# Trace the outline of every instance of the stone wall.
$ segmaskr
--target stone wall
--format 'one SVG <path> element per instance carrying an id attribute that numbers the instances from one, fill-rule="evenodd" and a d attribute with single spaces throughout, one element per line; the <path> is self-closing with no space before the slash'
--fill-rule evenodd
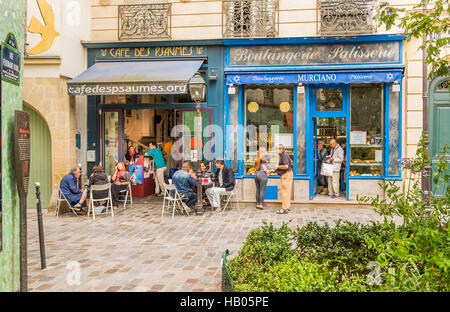
<path id="1" fill-rule="evenodd" d="M 39 112 L 46 121 L 50 130 L 52 151 L 52 185 L 59 184 L 60 180 L 68 173 L 70 169 L 76 165 L 76 144 L 75 140 L 76 126 L 75 101 L 70 98 L 67 92 L 67 79 L 61 78 L 24 78 L 23 97 L 23 101 L 29 106 Z M 56 202 L 57 194 L 56 189 L 52 188 L 53 190 L 50 202 L 50 210 L 54 209 Z"/>

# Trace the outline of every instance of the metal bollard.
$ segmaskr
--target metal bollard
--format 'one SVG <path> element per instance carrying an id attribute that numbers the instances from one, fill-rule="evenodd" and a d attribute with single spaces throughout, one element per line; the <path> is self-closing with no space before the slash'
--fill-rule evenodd
<path id="1" fill-rule="evenodd" d="M 45 243 L 44 238 L 44 231 L 43 227 L 42 210 L 40 196 L 40 183 L 36 181 L 35 185 L 36 189 L 37 207 L 38 228 L 39 232 L 40 253 L 41 259 L 41 269 L 45 269 L 46 267 Z"/>

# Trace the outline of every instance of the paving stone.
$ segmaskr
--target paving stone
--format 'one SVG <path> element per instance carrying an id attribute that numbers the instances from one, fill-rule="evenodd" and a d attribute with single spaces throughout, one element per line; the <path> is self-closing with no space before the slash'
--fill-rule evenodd
<path id="1" fill-rule="evenodd" d="M 85 216 L 76 217 L 69 214 L 57 217 L 44 215 L 44 226 L 46 243 L 47 269 L 41 270 L 36 212 L 32 209 L 28 213 L 28 278 L 29 289 L 33 291 L 57 291 L 61 292 L 102 291 L 220 291 L 221 283 L 221 260 L 223 252 L 227 249 L 235 256 L 250 231 L 261 225 L 263 221 L 270 222 L 277 226 L 290 221 L 289 226 L 293 228 L 303 225 L 310 221 L 317 220 L 334 225 L 338 218 L 365 223 L 375 220 L 383 221 L 372 209 L 303 207 L 294 209 L 287 215 L 282 216 L 275 214 L 276 208 L 268 208 L 262 211 L 255 211 L 254 206 L 237 209 L 228 209 L 222 215 L 212 215 L 209 209 L 201 216 L 189 216 L 175 215 L 174 221 L 170 215 L 161 216 L 161 207 L 162 201 L 158 198 L 139 199 L 134 198 L 132 207 L 115 211 L 114 216 L 106 215 L 97 216 L 95 221 Z M 78 270 L 80 274 L 80 285 L 69 285 L 68 276 L 72 277 Z M 76 240 L 66 233 L 76 233 Z"/>

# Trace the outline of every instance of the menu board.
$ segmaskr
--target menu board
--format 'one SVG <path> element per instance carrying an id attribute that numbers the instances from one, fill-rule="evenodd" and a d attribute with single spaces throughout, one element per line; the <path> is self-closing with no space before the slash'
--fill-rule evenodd
<path id="1" fill-rule="evenodd" d="M 14 140 L 16 171 L 16 178 L 18 186 L 19 194 L 21 200 L 26 201 L 26 198 L 28 190 L 30 169 L 30 117 L 29 113 L 21 111 L 15 110 L 15 125 Z"/>

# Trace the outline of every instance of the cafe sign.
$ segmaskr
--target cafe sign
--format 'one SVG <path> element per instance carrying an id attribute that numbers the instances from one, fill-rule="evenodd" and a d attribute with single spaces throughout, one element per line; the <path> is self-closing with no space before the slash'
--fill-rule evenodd
<path id="1" fill-rule="evenodd" d="M 166 47 L 135 47 L 131 48 L 127 47 L 119 47 L 100 49 L 97 50 L 96 53 L 97 58 L 115 58 L 113 59 L 122 58 L 159 58 L 182 57 L 201 57 L 207 55 L 207 51 L 206 47 L 198 46 L 168 46 Z"/>
<path id="2" fill-rule="evenodd" d="M 281 66 L 304 65 L 346 64 L 379 63 L 400 63 L 400 42 L 378 42 L 376 43 L 355 43 L 333 44 L 311 44 L 291 46 L 284 45 L 276 46 L 257 46 L 233 47 L 229 48 L 229 67 L 258 66 Z"/>

